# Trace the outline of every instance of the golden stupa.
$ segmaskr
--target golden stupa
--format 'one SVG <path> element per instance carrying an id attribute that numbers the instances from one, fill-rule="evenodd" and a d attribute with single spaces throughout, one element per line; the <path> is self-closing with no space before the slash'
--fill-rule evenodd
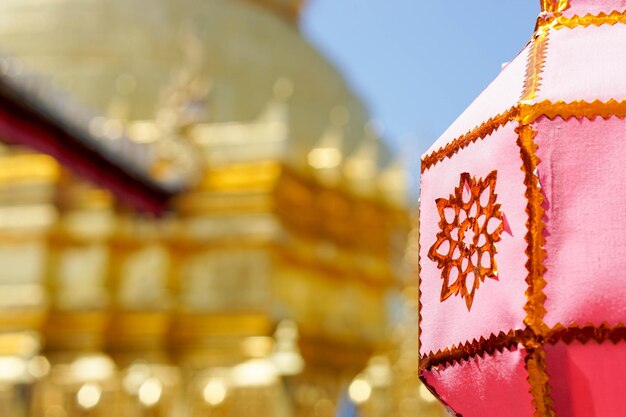
<path id="1" fill-rule="evenodd" d="M 64 109 L 68 118 L 84 118 L 86 108 L 95 115 L 86 122 L 89 132 L 119 154 L 128 154 L 156 180 L 186 185 L 163 216 L 140 215 L 100 187 L 78 177 L 49 157 L 15 144 L 2 146 L 0 160 L 0 415 L 21 417 L 126 416 L 192 417 L 201 416 L 441 416 L 443 411 L 417 381 L 415 273 L 405 262 L 409 221 L 405 170 L 386 147 L 360 100 L 350 90 L 339 73 L 299 33 L 300 0 L 1 0 L 0 5 L 0 51 L 10 57 L 15 77 L 23 69 L 43 77 L 52 89 L 69 92 L 73 104 Z"/>

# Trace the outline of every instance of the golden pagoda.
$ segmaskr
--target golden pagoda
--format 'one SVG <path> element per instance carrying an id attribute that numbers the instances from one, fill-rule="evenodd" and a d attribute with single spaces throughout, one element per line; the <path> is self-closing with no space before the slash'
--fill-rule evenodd
<path id="1" fill-rule="evenodd" d="M 51 89 L 67 91 L 79 106 L 59 104 L 67 119 L 82 123 L 112 159 L 126 157 L 160 183 L 185 187 L 163 215 L 142 214 L 100 184 L 94 184 L 48 156 L 16 144 L 3 145 L 0 157 L 0 284 L 4 287 L 0 300 L 0 415 L 55 417 L 94 416 L 194 417 L 199 416 L 333 416 L 444 415 L 416 378 L 415 272 L 404 262 L 410 223 L 408 214 L 406 169 L 391 154 L 360 100 L 350 91 L 340 74 L 304 39 L 296 24 L 304 3 L 299 0 L 3 0 L 0 4 L 0 49 L 11 56 L 14 77 L 20 77 L 21 67 L 41 76 Z M 85 120 L 84 109 L 94 110 Z"/>

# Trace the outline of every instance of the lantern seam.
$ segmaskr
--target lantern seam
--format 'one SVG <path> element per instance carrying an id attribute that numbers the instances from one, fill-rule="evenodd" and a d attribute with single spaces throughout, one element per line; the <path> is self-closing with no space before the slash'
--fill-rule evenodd
<path id="1" fill-rule="evenodd" d="M 569 18 L 557 16 L 541 19 L 537 29 L 539 32 L 534 40 L 535 46 L 529 55 L 531 59 L 527 65 L 527 72 L 537 71 L 534 77 L 527 77 L 521 98 L 522 106 L 532 106 L 532 111 L 525 112 L 524 123 L 529 123 L 543 114 L 552 119 L 560 114 L 551 115 L 556 111 L 549 112 L 549 107 L 556 106 L 589 105 L 593 108 L 593 104 L 582 101 L 567 103 L 560 101 L 553 103 L 546 100 L 531 105 L 529 101 L 535 98 L 541 86 L 541 73 L 545 64 L 550 29 L 558 30 L 563 28 L 584 27 L 592 25 L 599 26 L 605 24 L 613 25 L 619 23 L 626 23 L 626 14 L 615 11 L 610 14 L 601 13 L 597 15 L 586 15 L 582 17 L 576 16 Z M 511 120 L 517 118 L 521 112 L 518 106 L 513 106 L 507 110 L 492 117 L 485 122 L 478 125 L 473 129 L 453 140 L 439 149 L 422 158 L 421 171 L 423 173 L 432 166 L 445 159 L 450 157 L 460 150 L 479 139 L 483 139 L 506 124 Z M 605 118 L 611 115 L 604 112 L 597 114 L 588 109 L 582 114 L 564 114 L 563 117 L 581 116 L 591 118 L 599 114 Z M 621 106 L 622 117 L 626 117 L 626 102 L 618 102 L 612 99 L 607 103 L 615 103 Z M 602 104 L 599 99 L 591 103 Z"/>
<path id="2" fill-rule="evenodd" d="M 525 367 L 528 373 L 527 380 L 529 384 L 529 389 L 532 399 L 532 404 L 535 410 L 534 417 L 554 417 L 555 413 L 553 409 L 553 401 L 551 395 L 551 388 L 549 382 L 549 377 L 546 371 L 546 356 L 545 351 L 542 345 L 532 348 L 526 347 L 527 355 L 525 358 Z"/>
<path id="3" fill-rule="evenodd" d="M 543 335 L 547 329 L 543 321 L 546 311 L 543 305 L 547 296 L 542 292 L 546 284 L 543 275 L 545 269 L 543 262 L 545 255 L 545 238 L 543 234 L 544 225 L 542 220 L 544 213 L 542 205 L 544 198 L 540 190 L 537 174 L 537 167 L 540 161 L 535 152 L 537 147 L 534 141 L 536 133 L 530 125 L 520 124 L 517 130 L 522 162 L 522 171 L 524 172 L 526 189 L 525 196 L 528 202 L 526 210 L 528 217 L 525 239 L 527 243 L 526 253 L 528 257 L 526 264 L 528 275 L 526 279 L 528 286 L 526 293 L 527 302 L 524 307 L 527 315 L 523 322 L 536 334 Z"/>
<path id="4" fill-rule="evenodd" d="M 538 27 L 532 40 L 531 50 L 528 55 L 528 59 L 526 67 L 526 76 L 522 93 L 520 99 L 520 103 L 527 103 L 536 98 L 542 84 L 541 72 L 542 72 L 545 64 L 547 48 L 549 40 L 548 36 L 550 28 L 546 26 Z"/>
<path id="5" fill-rule="evenodd" d="M 473 129 L 451 141 L 446 145 L 431 153 L 423 157 L 421 163 L 421 174 L 430 168 L 440 162 L 452 156 L 462 149 L 466 147 L 472 143 L 485 138 L 517 118 L 519 113 L 519 106 L 515 105 L 504 112 L 492 117 L 485 122 L 477 126 Z"/>
<path id="6" fill-rule="evenodd" d="M 583 100 L 577 100 L 568 103 L 562 100 L 554 102 L 546 100 L 533 104 L 521 105 L 520 116 L 521 123 L 526 124 L 532 123 L 543 115 L 552 121 L 558 117 L 565 120 L 575 117 L 580 118 L 594 119 L 596 117 L 601 117 L 606 120 L 612 117 L 617 117 L 621 119 L 626 118 L 626 99 L 619 101 L 611 99 L 605 102 L 598 100 L 590 102 Z"/>
<path id="7" fill-rule="evenodd" d="M 588 323 L 584 325 L 573 324 L 566 327 L 560 323 L 557 324 L 549 330 L 545 337 L 545 342 L 553 345 L 559 342 L 563 342 L 568 345 L 575 341 L 585 344 L 592 340 L 600 344 L 609 341 L 615 344 L 626 341 L 626 327 L 623 323 L 619 323 L 613 326 L 605 322 L 598 326 Z"/>
<path id="8" fill-rule="evenodd" d="M 517 143 L 520 149 L 520 156 L 522 163 L 521 169 L 524 174 L 525 196 L 527 200 L 526 212 L 528 216 L 525 239 L 527 243 L 526 253 L 528 257 L 526 264 L 528 275 L 526 279 L 528 286 L 526 292 L 527 302 L 524 307 L 526 315 L 524 322 L 535 334 L 540 335 L 546 330 L 542 320 L 546 313 L 543 304 L 546 298 L 542 291 L 546 284 L 543 278 L 544 270 L 543 261 L 545 257 L 543 229 L 543 196 L 540 191 L 537 170 L 540 160 L 536 153 L 537 146 L 534 140 L 536 133 L 530 124 L 529 114 L 536 115 L 535 107 L 532 103 L 541 85 L 541 73 L 544 69 L 549 33 L 549 28 L 538 28 L 532 42 L 532 48 L 528 58 L 525 86 L 520 102 L 518 114 L 519 125 L 515 130 L 518 136 Z"/>
<path id="9" fill-rule="evenodd" d="M 521 122 L 516 131 L 518 135 L 518 142 L 525 180 L 526 190 L 525 195 L 528 202 L 526 211 L 528 215 L 526 238 L 527 245 L 526 253 L 528 257 L 526 264 L 528 272 L 526 280 L 528 287 L 526 291 L 527 302 L 524 307 L 527 315 L 523 321 L 532 336 L 522 342 L 529 353 L 525 361 L 528 378 L 529 388 L 536 417 L 551 417 L 555 415 L 552 406 L 553 401 L 550 394 L 549 379 L 546 370 L 543 345 L 544 336 L 547 332 L 547 327 L 543 321 L 546 311 L 544 305 L 546 298 L 543 288 L 547 285 L 544 277 L 545 267 L 543 262 L 545 258 L 544 215 L 542 204 L 544 200 L 539 184 L 537 173 L 537 166 L 541 162 L 536 153 L 537 146 L 534 140 L 536 133 L 530 125 Z"/>
<path id="10" fill-rule="evenodd" d="M 538 27 L 547 26 L 555 30 L 572 29 L 579 27 L 585 28 L 591 26 L 599 27 L 604 25 L 608 25 L 612 26 L 618 24 L 626 24 L 626 15 L 625 11 L 614 10 L 608 14 L 604 12 L 594 15 L 589 13 L 583 16 L 575 15 L 571 17 L 567 17 L 559 15 L 544 17 L 540 17 L 537 22 Z"/>
<path id="11" fill-rule="evenodd" d="M 422 306 L 421 297 L 422 299 L 421 286 L 422 279 L 421 276 L 421 256 L 419 248 L 418 249 L 418 289 L 417 287 L 418 293 L 418 312 L 417 310 L 418 316 L 418 368 L 420 367 L 422 358 L 419 351 L 422 345 L 421 338 L 422 330 L 421 326 L 422 322 Z M 418 238 L 418 248 L 419 246 L 419 236 Z M 419 224 L 419 218 L 418 221 Z"/>
<path id="12" fill-rule="evenodd" d="M 544 305 L 546 296 L 543 290 L 547 284 L 544 278 L 545 267 L 544 263 L 545 255 L 544 217 L 545 213 L 542 205 L 544 198 L 540 187 L 538 175 L 538 166 L 541 161 L 536 152 L 537 146 L 535 139 L 537 133 L 532 127 L 529 114 L 536 114 L 535 107 L 532 103 L 541 87 L 541 75 L 545 64 L 550 26 L 537 26 L 527 67 L 525 90 L 520 100 L 518 117 L 519 125 L 515 130 L 518 136 L 517 141 L 520 150 L 521 168 L 524 175 L 525 195 L 527 202 L 526 212 L 528 216 L 525 238 L 527 245 L 525 252 L 528 258 L 525 265 L 528 272 L 526 279 L 527 289 L 525 293 L 527 301 L 524 307 L 526 314 L 523 322 L 532 336 L 522 341 L 527 352 L 525 363 L 530 394 L 535 417 L 553 417 L 555 413 L 552 407 L 553 401 L 551 395 L 545 360 L 545 352 L 543 348 L 543 337 L 547 330 L 543 319 L 546 313 Z"/>
<path id="13" fill-rule="evenodd" d="M 492 355 L 497 351 L 501 352 L 505 349 L 510 350 L 519 344 L 526 345 L 528 341 L 534 338 L 534 336 L 529 328 L 522 329 L 510 330 L 507 332 L 501 331 L 496 335 L 492 333 L 487 339 L 481 336 L 479 340 L 474 339 L 470 342 L 461 343 L 458 346 L 454 345 L 450 348 L 429 353 L 420 357 L 419 364 L 419 373 L 427 371 L 435 367 L 443 365 L 450 365 L 458 363 L 462 360 L 468 360 L 477 356 L 484 358 L 485 354 Z"/>
<path id="14" fill-rule="evenodd" d="M 599 116 L 605 119 L 612 117 L 626 118 L 626 99 L 621 101 L 611 99 L 605 102 L 598 100 L 590 102 L 583 100 L 572 101 L 568 103 L 562 100 L 556 101 L 544 100 L 534 103 L 524 102 L 510 109 L 491 118 L 486 122 L 478 126 L 469 132 L 457 138 L 438 150 L 422 158 L 421 171 L 423 173 L 438 163 L 452 156 L 472 143 L 485 138 L 513 120 L 517 120 L 524 124 L 531 124 L 541 116 L 545 116 L 551 120 L 559 117 L 565 120 L 574 117 L 581 117 L 592 119 Z"/>

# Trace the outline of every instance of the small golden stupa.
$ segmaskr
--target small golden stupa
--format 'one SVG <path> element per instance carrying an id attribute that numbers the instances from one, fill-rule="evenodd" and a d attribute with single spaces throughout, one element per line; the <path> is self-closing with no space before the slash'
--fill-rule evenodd
<path id="1" fill-rule="evenodd" d="M 60 108 L 69 119 L 83 120 L 86 109 L 94 112 L 84 127 L 113 155 L 123 155 L 160 183 L 186 186 L 162 216 L 141 214 L 103 188 L 76 175 L 50 157 L 16 144 L 2 145 L 0 160 L 0 415 L 55 417 L 94 416 L 194 417 L 199 416 L 441 416 L 443 411 L 417 381 L 416 308 L 415 272 L 404 262 L 409 229 L 406 170 L 387 148 L 359 99 L 350 91 L 342 77 L 300 34 L 297 23 L 303 2 L 299 0 L 1 0 L 0 5 L 0 49 L 11 56 L 14 77 L 24 68 L 43 77 L 52 89 L 67 91 L 75 104 Z"/>

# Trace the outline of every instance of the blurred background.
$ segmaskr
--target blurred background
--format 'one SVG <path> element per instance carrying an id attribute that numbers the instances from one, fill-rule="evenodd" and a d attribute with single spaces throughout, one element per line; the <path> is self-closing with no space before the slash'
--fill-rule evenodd
<path id="1" fill-rule="evenodd" d="M 540 9 L 537 0 L 477 0 L 473 1 L 385 0 L 316 0 L 308 2 L 301 19 L 301 29 L 305 36 L 340 68 L 349 85 L 364 99 L 372 117 L 382 128 L 383 135 L 391 147 L 404 155 L 414 180 L 418 176 L 420 156 L 435 140 L 499 73 L 503 64 L 512 60 L 528 41 L 533 32 L 535 21 Z"/>
<path id="2" fill-rule="evenodd" d="M 450 3 L 418 1 L 292 0 L 4 0 L 0 1 L 0 355 L 0 415 L 20 417 L 129 416 L 147 417 L 246 416 L 312 417 L 443 416 L 447 413 L 418 381 L 416 203 L 419 155 L 521 48 L 531 34 L 538 9 L 534 2 L 485 0 L 450 7 Z"/>

